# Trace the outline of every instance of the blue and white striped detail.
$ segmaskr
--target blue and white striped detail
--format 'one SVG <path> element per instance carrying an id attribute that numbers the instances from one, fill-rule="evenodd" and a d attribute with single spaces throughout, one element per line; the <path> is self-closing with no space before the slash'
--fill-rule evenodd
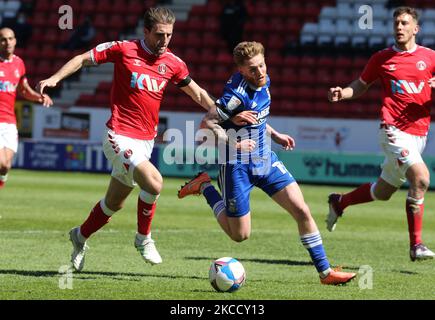
<path id="1" fill-rule="evenodd" d="M 303 235 L 300 238 L 303 245 L 306 249 L 313 248 L 317 246 L 322 245 L 322 240 L 321 236 L 319 232 Z"/>
<path id="2" fill-rule="evenodd" d="M 213 211 L 216 218 L 226 209 L 225 204 L 223 200 L 222 200 L 218 202 L 212 207 Z"/>
<path id="3" fill-rule="evenodd" d="M 240 83 L 237 89 L 236 88 L 236 92 L 241 94 L 242 96 L 246 94 L 246 89 L 248 85 L 248 84 L 244 78 Z"/>

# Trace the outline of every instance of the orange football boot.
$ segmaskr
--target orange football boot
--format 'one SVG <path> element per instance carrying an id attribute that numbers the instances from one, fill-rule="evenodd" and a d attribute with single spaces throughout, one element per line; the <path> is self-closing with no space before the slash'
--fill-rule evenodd
<path id="1" fill-rule="evenodd" d="M 202 194 L 200 189 L 202 184 L 211 181 L 211 179 L 207 173 L 205 172 L 200 172 L 198 173 L 199 174 L 189 181 L 184 184 L 178 192 L 178 198 L 181 199 L 189 195 L 198 195 Z"/>
<path id="2" fill-rule="evenodd" d="M 330 273 L 324 278 L 321 278 L 320 281 L 322 284 L 329 285 L 337 285 L 344 284 L 350 281 L 355 278 L 357 274 L 356 273 L 344 272 L 341 271 L 341 268 L 335 268 L 337 269 L 332 269 Z"/>

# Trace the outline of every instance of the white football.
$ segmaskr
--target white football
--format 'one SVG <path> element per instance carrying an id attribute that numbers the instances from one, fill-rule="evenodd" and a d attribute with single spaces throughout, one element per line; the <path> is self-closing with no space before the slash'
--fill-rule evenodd
<path id="1" fill-rule="evenodd" d="M 230 257 L 224 257 L 213 261 L 210 267 L 209 272 L 209 280 L 212 286 L 216 291 L 223 292 L 232 292 L 236 291 L 242 287 L 245 282 L 246 278 L 246 274 L 245 270 L 243 266 L 237 259 Z"/>

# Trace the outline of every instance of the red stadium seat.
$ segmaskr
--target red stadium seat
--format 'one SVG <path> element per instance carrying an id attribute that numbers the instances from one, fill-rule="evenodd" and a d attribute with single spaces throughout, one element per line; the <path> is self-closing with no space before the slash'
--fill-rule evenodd
<path id="1" fill-rule="evenodd" d="M 51 1 L 49 0 L 40 0 L 35 2 L 35 7 L 34 12 L 46 12 L 50 11 L 51 7 Z"/>
<path id="2" fill-rule="evenodd" d="M 193 30 L 197 32 L 203 30 L 204 26 L 204 19 L 201 17 L 197 16 L 193 16 L 192 18 L 191 16 L 187 22 L 187 25 L 189 29 L 189 30 Z"/>
<path id="3" fill-rule="evenodd" d="M 120 33 L 125 26 L 126 18 L 120 15 L 120 14 L 110 15 L 110 25 L 111 29 L 117 30 Z"/>
<path id="4" fill-rule="evenodd" d="M 221 4 L 219 0 L 208 0 L 206 8 L 207 8 L 207 12 L 209 15 L 218 17 L 220 14 L 222 9 Z"/>
<path id="5" fill-rule="evenodd" d="M 94 95 L 90 94 L 81 94 L 80 96 L 75 103 L 78 106 L 92 106 L 95 104 L 94 101 Z"/>
<path id="6" fill-rule="evenodd" d="M 352 67 L 352 59 L 349 57 L 339 56 L 335 61 L 336 68 L 340 68 L 348 70 L 348 69 Z"/>
<path id="7" fill-rule="evenodd" d="M 208 31 L 215 32 L 215 33 L 219 31 L 220 25 L 219 21 L 215 18 L 209 18 L 205 21 L 204 28 L 204 29 Z"/>
<path id="8" fill-rule="evenodd" d="M 28 22 L 34 27 L 41 27 L 45 26 L 47 18 L 47 14 L 44 12 L 35 12 L 33 16 L 28 18 Z"/>
<path id="9" fill-rule="evenodd" d="M 191 48 L 200 48 L 202 45 L 202 41 L 199 33 L 193 31 L 188 33 L 184 44 Z"/>
<path id="10" fill-rule="evenodd" d="M 146 4 L 142 1 L 133 0 L 129 0 L 129 1 L 126 7 L 126 12 L 132 14 L 141 14 L 144 12 L 145 6 Z M 114 1 L 117 2 L 119 1 Z"/>
<path id="11" fill-rule="evenodd" d="M 81 9 L 81 13 L 85 15 L 92 15 L 96 13 L 96 5 L 95 1 L 84 1 L 81 6 L 80 9 Z"/>
<path id="12" fill-rule="evenodd" d="M 106 13 L 112 13 L 113 11 L 112 12 L 113 5 L 111 0 L 99 0 L 97 5 L 96 6 L 96 12 L 108 14 Z"/>
<path id="13" fill-rule="evenodd" d="M 107 15 L 105 14 L 100 13 L 95 16 L 93 23 L 96 28 L 100 30 L 103 30 L 111 27 L 111 21 L 107 21 L 110 20 L 111 20 L 111 18 L 109 19 Z"/>
<path id="14" fill-rule="evenodd" d="M 207 7 L 203 5 L 193 5 L 190 12 L 189 17 L 189 18 L 195 16 L 204 18 L 207 17 Z"/>

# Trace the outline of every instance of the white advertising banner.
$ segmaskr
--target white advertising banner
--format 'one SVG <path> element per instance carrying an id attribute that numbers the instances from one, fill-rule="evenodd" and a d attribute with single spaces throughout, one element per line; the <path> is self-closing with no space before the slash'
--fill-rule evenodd
<path id="1" fill-rule="evenodd" d="M 296 151 L 314 151 L 360 153 L 381 153 L 378 141 L 379 120 L 334 119 L 324 118 L 310 118 L 271 116 L 267 122 L 279 132 L 288 134 L 296 140 Z M 110 116 L 110 109 L 75 107 L 64 109 L 54 107 L 48 109 L 38 105 L 34 110 L 33 138 L 39 141 L 62 141 L 75 140 L 93 142 L 100 142 L 106 123 Z M 176 112 L 160 111 L 159 133 L 157 138 L 157 142 L 164 142 L 163 135 L 169 128 L 173 132 L 177 132 L 183 139 L 180 144 L 192 144 L 204 113 Z M 426 148 L 425 155 L 435 156 L 435 145 L 434 134 L 430 132 Z M 166 134 L 167 139 L 172 134 Z"/>

